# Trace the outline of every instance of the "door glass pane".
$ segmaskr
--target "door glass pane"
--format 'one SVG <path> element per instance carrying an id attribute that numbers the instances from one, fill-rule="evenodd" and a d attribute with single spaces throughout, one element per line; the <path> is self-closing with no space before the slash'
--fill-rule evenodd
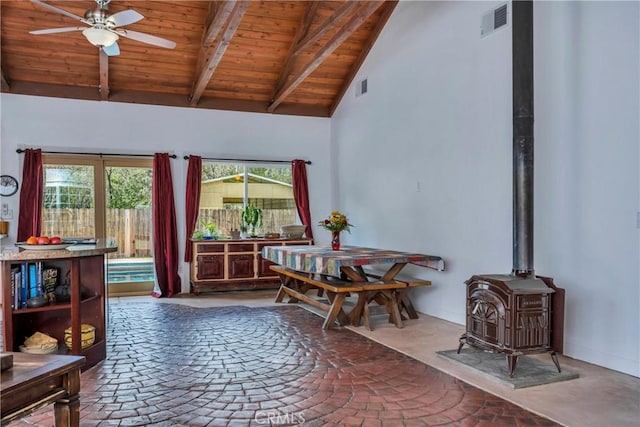
<path id="1" fill-rule="evenodd" d="M 141 167 L 105 166 L 105 174 L 106 222 L 105 227 L 107 239 L 111 239 L 118 247 L 117 252 L 108 254 L 108 284 L 153 281 L 152 240 L 152 219 L 151 202 L 152 172 L 151 168 Z"/>
<path id="2" fill-rule="evenodd" d="M 58 236 L 68 238 L 92 238 L 96 236 L 95 221 L 94 166 L 46 164 L 43 167 L 45 184 L 44 189 L 42 234 L 48 236 Z"/>

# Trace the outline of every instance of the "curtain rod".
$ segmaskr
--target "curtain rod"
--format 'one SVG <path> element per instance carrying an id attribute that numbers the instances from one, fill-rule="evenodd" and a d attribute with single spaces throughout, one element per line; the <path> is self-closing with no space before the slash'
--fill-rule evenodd
<path id="1" fill-rule="evenodd" d="M 269 163 L 285 163 L 289 164 L 292 161 L 282 160 L 277 160 L 243 159 L 221 158 L 214 158 L 202 157 L 202 160 L 215 161 L 242 162 Z M 183 160 L 188 160 L 190 156 L 185 155 Z M 305 161 L 306 164 L 310 165 L 313 163 L 310 161 Z"/>
<path id="2" fill-rule="evenodd" d="M 137 157 L 153 157 L 153 154 L 135 154 L 113 153 L 98 153 L 76 152 L 70 152 L 48 151 L 42 151 L 43 154 L 56 154 L 79 155 L 96 156 L 96 155 L 101 157 L 106 156 L 116 156 Z M 26 152 L 23 149 L 15 149 L 18 154 Z M 177 155 L 173 154 L 168 156 L 171 158 L 176 160 Z"/>

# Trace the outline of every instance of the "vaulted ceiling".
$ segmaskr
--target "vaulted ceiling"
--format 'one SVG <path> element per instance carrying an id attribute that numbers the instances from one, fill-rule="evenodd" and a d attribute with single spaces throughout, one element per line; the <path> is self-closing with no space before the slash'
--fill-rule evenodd
<path id="1" fill-rule="evenodd" d="M 395 7 L 395 1 L 108 1 L 108 16 L 132 8 L 145 18 L 117 29 L 120 35 L 117 45 L 121 54 L 110 56 L 104 50 L 89 43 L 81 30 L 91 25 L 76 18 L 84 18 L 87 10 L 99 8 L 95 1 L 46 1 L 44 5 L 25 0 L 1 0 L 1 92 L 68 98 L 243 111 L 330 117 L 337 106 Z M 139 32 L 176 42 L 175 48 L 171 49 L 140 42 Z M 79 27 L 74 31 L 34 35 L 30 31 L 63 27 Z"/>

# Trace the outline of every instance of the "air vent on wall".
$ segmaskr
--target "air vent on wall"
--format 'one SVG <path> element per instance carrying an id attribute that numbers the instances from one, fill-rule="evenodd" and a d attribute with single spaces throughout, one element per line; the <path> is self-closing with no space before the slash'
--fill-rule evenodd
<path id="1" fill-rule="evenodd" d="M 362 80 L 356 83 L 356 97 L 366 94 L 368 89 L 367 84 L 367 78 L 366 78 Z"/>
<path id="2" fill-rule="evenodd" d="M 493 9 L 482 16 L 481 31 L 481 37 L 485 37 L 494 32 L 494 31 L 507 26 L 508 22 L 508 4 L 504 4 Z"/>

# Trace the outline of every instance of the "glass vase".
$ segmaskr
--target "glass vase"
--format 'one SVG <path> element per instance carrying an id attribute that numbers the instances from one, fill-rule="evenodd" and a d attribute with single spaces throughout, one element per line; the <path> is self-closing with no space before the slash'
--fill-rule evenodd
<path id="1" fill-rule="evenodd" d="M 340 250 L 340 233 L 339 231 L 336 231 L 332 232 L 332 240 L 331 242 L 332 250 Z"/>

